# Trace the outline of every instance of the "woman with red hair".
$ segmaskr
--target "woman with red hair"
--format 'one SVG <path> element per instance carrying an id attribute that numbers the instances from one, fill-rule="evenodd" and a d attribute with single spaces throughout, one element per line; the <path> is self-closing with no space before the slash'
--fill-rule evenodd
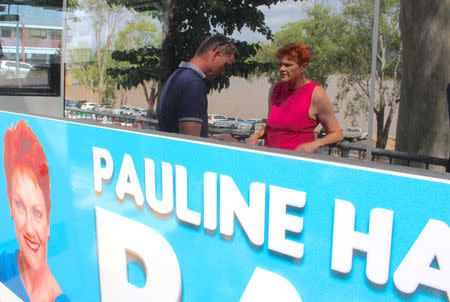
<path id="1" fill-rule="evenodd" d="M 6 179 L 8 201 L 20 249 L 13 253 L 0 253 L 0 281 L 16 295 L 24 301 L 68 301 L 67 296 L 63 295 L 61 290 L 50 270 L 47 261 L 47 243 L 50 233 L 50 212 L 51 208 L 50 191 L 50 180 L 47 159 L 43 149 L 37 138 L 25 121 L 21 120 L 17 125 L 7 129 L 4 138 L 4 167 Z"/>
<path id="2" fill-rule="evenodd" d="M 343 137 L 342 131 L 338 123 L 330 101 L 324 89 L 316 83 L 303 76 L 307 69 L 311 56 L 311 50 L 303 43 L 291 43 L 278 50 L 276 54 L 279 61 L 281 81 L 275 86 L 272 94 L 268 118 L 265 127 L 251 136 L 247 144 L 257 145 L 259 139 L 265 138 L 265 146 L 312 153 L 322 146 L 340 141 Z M 316 140 L 313 131 L 320 122 L 326 132 L 326 136 Z"/>

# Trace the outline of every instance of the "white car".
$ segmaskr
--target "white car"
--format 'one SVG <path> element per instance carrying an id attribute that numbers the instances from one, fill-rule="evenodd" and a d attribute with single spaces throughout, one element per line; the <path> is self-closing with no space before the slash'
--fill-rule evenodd
<path id="1" fill-rule="evenodd" d="M 112 114 L 123 115 L 130 115 L 134 110 L 133 108 L 137 109 L 136 107 L 130 106 L 122 106 L 122 107 L 114 109 L 113 110 Z"/>
<path id="2" fill-rule="evenodd" d="M 208 119 L 208 124 L 211 126 L 216 126 L 216 122 L 220 120 L 226 120 L 227 118 L 225 116 L 217 114 L 209 114 Z"/>
<path id="3" fill-rule="evenodd" d="M 113 109 L 111 105 L 107 104 L 102 104 L 98 106 L 97 110 L 100 111 L 106 112 L 111 114 Z"/>
<path id="4" fill-rule="evenodd" d="M 112 113 L 115 114 L 119 115 L 122 114 L 123 111 L 127 109 L 127 106 L 121 106 L 123 107 L 113 109 Z"/>
<path id="5" fill-rule="evenodd" d="M 17 78 L 25 79 L 32 68 L 33 66 L 27 63 L 12 61 L 5 60 L 1 60 L 0 63 L 0 76 L 1 76 L 8 79 L 19 79 Z"/>
<path id="6" fill-rule="evenodd" d="M 235 129 L 233 128 L 238 128 L 239 124 L 244 123 L 245 123 L 243 119 L 232 117 L 227 118 L 229 119 L 223 120 L 218 120 L 215 124 L 216 127 L 225 128 L 230 128 Z"/>
<path id="7" fill-rule="evenodd" d="M 127 115 L 137 116 L 141 115 L 139 113 L 141 109 L 133 106 L 129 106 L 120 114 Z"/>
<path id="8" fill-rule="evenodd" d="M 254 118 L 255 119 L 249 119 L 244 123 L 240 123 L 237 128 L 238 130 L 247 131 L 252 130 L 254 128 L 254 124 L 262 122 L 262 119 L 258 119 Z"/>
<path id="9" fill-rule="evenodd" d="M 366 139 L 368 135 L 368 133 L 362 129 L 358 127 L 348 127 L 343 131 L 344 139 L 345 140 L 355 141 L 360 140 Z"/>
<path id="10" fill-rule="evenodd" d="M 98 106 L 98 104 L 94 103 L 85 103 L 81 105 L 81 109 L 84 110 L 96 110 Z"/>

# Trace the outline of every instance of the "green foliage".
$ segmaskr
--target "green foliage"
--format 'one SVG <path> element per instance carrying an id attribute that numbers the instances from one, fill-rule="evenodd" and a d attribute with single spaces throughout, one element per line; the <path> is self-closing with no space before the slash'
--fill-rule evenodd
<path id="1" fill-rule="evenodd" d="M 68 52 L 68 69 L 72 76 L 80 83 L 86 87 L 88 87 L 92 90 L 95 90 L 98 85 L 98 69 L 97 65 L 93 60 L 92 49 L 88 48 L 79 48 L 75 49 L 70 49 Z"/>
<path id="2" fill-rule="evenodd" d="M 142 80 L 152 80 L 156 74 L 160 83 L 164 83 L 180 62 L 189 60 L 194 54 L 201 41 L 212 33 L 219 32 L 229 36 L 236 31 L 240 31 L 245 27 L 264 36 L 269 39 L 273 37 L 271 31 L 264 22 L 264 14 L 257 8 L 262 5 L 269 6 L 286 0 L 250 0 L 246 1 L 236 0 L 152 0 L 144 2 L 137 0 L 108 0 L 108 4 L 121 4 L 139 11 L 150 13 L 153 17 L 157 17 L 162 23 L 163 29 L 163 37 L 161 45 L 158 49 L 149 46 L 149 52 L 155 53 L 159 51 L 159 65 L 151 64 L 146 61 L 137 62 L 134 67 L 139 70 L 150 69 L 150 71 L 142 72 Z M 232 76 L 246 77 L 258 68 L 265 70 L 267 66 L 254 61 L 250 63 L 247 59 L 257 52 L 259 44 L 252 44 L 236 41 L 240 55 L 232 69 L 227 72 L 227 76 Z M 215 89 L 221 89 L 229 86 L 228 77 L 217 78 L 209 87 Z M 138 60 L 146 50 L 142 50 L 134 53 L 134 61 Z M 138 84 L 135 80 L 133 84 Z"/>
<path id="3" fill-rule="evenodd" d="M 370 95 L 370 78 L 372 43 L 373 18 L 374 5 L 372 0 L 342 0 L 342 11 L 338 12 L 333 11 L 331 7 L 318 4 L 308 8 L 304 20 L 284 26 L 281 31 L 275 34 L 272 43 L 264 45 L 253 59 L 257 62 L 271 64 L 271 68 L 268 73 L 271 82 L 278 81 L 278 70 L 275 57 L 276 50 L 289 43 L 296 42 L 302 42 L 308 45 L 313 53 L 306 76 L 324 86 L 328 77 L 335 74 L 340 75 L 338 83 L 338 93 L 333 108 L 338 109 L 343 101 L 353 92 L 351 102 L 346 104 L 344 113 L 345 117 L 351 119 L 352 124 L 356 124 L 356 117 L 368 112 Z M 399 0 L 382 0 L 380 10 L 376 80 L 376 96 L 375 113 L 377 118 L 378 130 L 377 147 L 385 148 L 385 144 L 378 142 L 385 141 L 390 125 L 392 115 L 396 108 L 399 95 L 399 84 L 401 76 L 401 42 L 399 28 Z M 383 116 L 388 107 L 389 113 L 387 119 Z"/>
<path id="4" fill-rule="evenodd" d="M 276 82 L 280 80 L 278 70 L 278 61 L 275 56 L 277 50 L 287 44 L 297 42 L 302 42 L 309 46 L 312 52 L 312 56 L 306 76 L 316 82 L 326 87 L 326 81 L 329 75 L 337 72 L 339 68 L 340 56 L 339 44 L 343 35 L 344 21 L 337 13 L 332 12 L 331 8 L 318 4 L 306 9 L 307 16 L 305 20 L 285 25 L 280 32 L 275 34 L 272 43 L 265 45 L 254 58 L 255 61 L 263 63 L 270 63 L 272 67 L 268 74 L 271 83 Z"/>
<path id="5" fill-rule="evenodd" d="M 122 30 L 118 32 L 116 40 L 114 44 L 114 50 L 124 51 L 132 49 L 136 49 L 140 48 L 144 46 L 159 45 L 161 42 L 161 37 L 156 26 L 149 17 L 141 16 L 142 17 L 137 16 L 134 20 L 128 21 L 126 27 Z"/>
<path id="6" fill-rule="evenodd" d="M 110 104 L 110 105 L 114 104 L 116 88 L 115 90 L 114 82 L 110 84 L 110 81 L 107 81 L 106 88 L 102 96 L 102 104 Z"/>
<path id="7" fill-rule="evenodd" d="M 77 68 L 70 69 L 70 72 L 75 79 L 80 83 L 87 87 L 91 87 L 92 90 L 95 90 L 98 85 L 98 68 L 94 62 L 84 62 L 75 67 Z"/>
<path id="8" fill-rule="evenodd" d="M 91 48 L 80 48 L 78 49 L 73 49 L 69 50 L 68 57 L 70 63 L 68 65 L 68 71 L 77 82 L 88 88 L 90 92 L 98 92 L 100 77 L 99 68 Z M 100 102 L 104 104 L 114 104 L 115 100 L 115 89 L 118 85 L 118 79 L 107 75 L 104 79 L 105 85 L 105 89 Z M 111 68 L 119 66 L 124 63 L 119 63 L 108 59 L 107 68 Z M 105 55 L 105 49 L 101 49 L 102 56 L 110 57 L 110 53 Z"/>
<path id="9" fill-rule="evenodd" d="M 367 0 L 343 0 L 344 7 L 343 16 L 347 22 L 342 48 L 347 51 L 341 51 L 341 65 L 339 70 L 342 76 L 338 84 L 341 88 L 347 86 L 359 86 L 361 95 L 357 93 L 353 99 L 354 104 L 359 110 L 346 111 L 346 115 L 353 118 L 362 112 L 367 113 L 369 108 L 368 104 L 370 97 L 370 63 L 372 47 L 373 13 L 373 1 Z M 377 98 L 375 104 L 375 114 L 377 115 L 378 131 L 388 133 L 387 129 L 383 129 L 385 107 L 396 109 L 399 92 L 399 84 L 401 77 L 401 42 L 399 28 L 399 0 L 382 0 L 380 9 L 376 79 L 376 88 Z M 342 101 L 348 94 L 342 93 L 338 96 L 338 101 Z M 391 81 L 392 85 L 387 85 L 387 80 Z"/>
<path id="10" fill-rule="evenodd" d="M 79 3 L 78 0 L 68 0 L 67 3 L 67 5 L 68 9 L 72 9 L 70 10 L 77 9 L 79 7 Z"/>
<path id="11" fill-rule="evenodd" d="M 156 26 L 150 21 L 148 16 L 140 17 L 136 15 L 136 19 L 128 22 L 126 27 L 117 34 L 118 38 L 115 44 L 115 50 L 112 54 L 112 58 L 117 63 L 106 71 L 109 75 L 117 80 L 117 88 L 130 89 L 139 85 L 145 85 L 145 81 L 157 80 L 159 76 L 158 70 L 160 50 L 154 46 L 160 45 L 161 39 L 160 34 L 158 34 Z"/>
<path id="12" fill-rule="evenodd" d="M 144 48 L 125 50 L 127 51 L 115 51 L 112 53 L 112 57 L 117 63 L 115 66 L 108 68 L 107 73 L 114 78 L 117 79 L 117 86 L 128 90 L 150 80 L 157 80 L 159 77 L 158 67 L 159 63 L 159 56 L 160 52 L 157 48 L 145 47 Z"/>

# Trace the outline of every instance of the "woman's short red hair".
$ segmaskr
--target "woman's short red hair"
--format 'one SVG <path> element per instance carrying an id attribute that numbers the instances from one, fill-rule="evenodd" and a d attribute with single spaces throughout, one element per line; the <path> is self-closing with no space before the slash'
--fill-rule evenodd
<path id="1" fill-rule="evenodd" d="M 276 56 L 279 60 L 284 57 L 287 57 L 295 61 L 298 65 L 302 65 L 309 62 L 311 58 L 311 52 L 308 46 L 302 43 L 298 42 L 299 43 L 292 43 L 288 44 L 281 48 L 277 51 Z"/>
<path id="2" fill-rule="evenodd" d="M 18 168 L 25 169 L 31 172 L 36 182 L 44 195 L 47 214 L 49 214 L 51 209 L 50 190 L 50 179 L 47 159 L 43 149 L 36 136 L 24 120 L 20 120 L 14 128 L 14 124 L 6 130 L 4 137 L 4 167 L 8 191 L 9 192 L 9 186 L 14 170 Z M 10 199 L 9 193 L 8 197 Z"/>

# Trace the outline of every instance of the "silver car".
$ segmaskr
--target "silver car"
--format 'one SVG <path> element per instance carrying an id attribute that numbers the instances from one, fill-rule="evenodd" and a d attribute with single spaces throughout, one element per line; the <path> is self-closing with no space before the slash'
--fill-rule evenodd
<path id="1" fill-rule="evenodd" d="M 253 130 L 254 126 L 254 124 L 262 122 L 262 119 L 258 119 L 254 118 L 255 119 L 248 119 L 245 123 L 241 123 L 239 124 L 237 129 L 240 130 L 244 131 L 248 131 Z"/>
<path id="2" fill-rule="evenodd" d="M 343 132 L 344 138 L 345 140 L 354 141 L 366 139 L 368 135 L 368 133 L 362 129 L 358 127 L 347 127 Z"/>
<path id="3" fill-rule="evenodd" d="M 7 79 L 19 79 L 17 78 L 25 79 L 32 68 L 33 66 L 27 63 L 13 61 L 3 60 L 1 61 L 0 62 L 0 76 L 1 76 Z"/>
<path id="4" fill-rule="evenodd" d="M 224 128 L 230 128 L 235 129 L 233 128 L 238 128 L 239 124 L 244 123 L 245 123 L 243 119 L 232 117 L 230 117 L 225 120 L 219 120 L 215 122 L 215 126 L 217 127 Z"/>
<path id="5" fill-rule="evenodd" d="M 226 120 L 227 118 L 225 116 L 217 114 L 209 114 L 208 119 L 208 124 L 211 126 L 216 126 L 216 123 L 221 120 L 222 121 Z"/>

